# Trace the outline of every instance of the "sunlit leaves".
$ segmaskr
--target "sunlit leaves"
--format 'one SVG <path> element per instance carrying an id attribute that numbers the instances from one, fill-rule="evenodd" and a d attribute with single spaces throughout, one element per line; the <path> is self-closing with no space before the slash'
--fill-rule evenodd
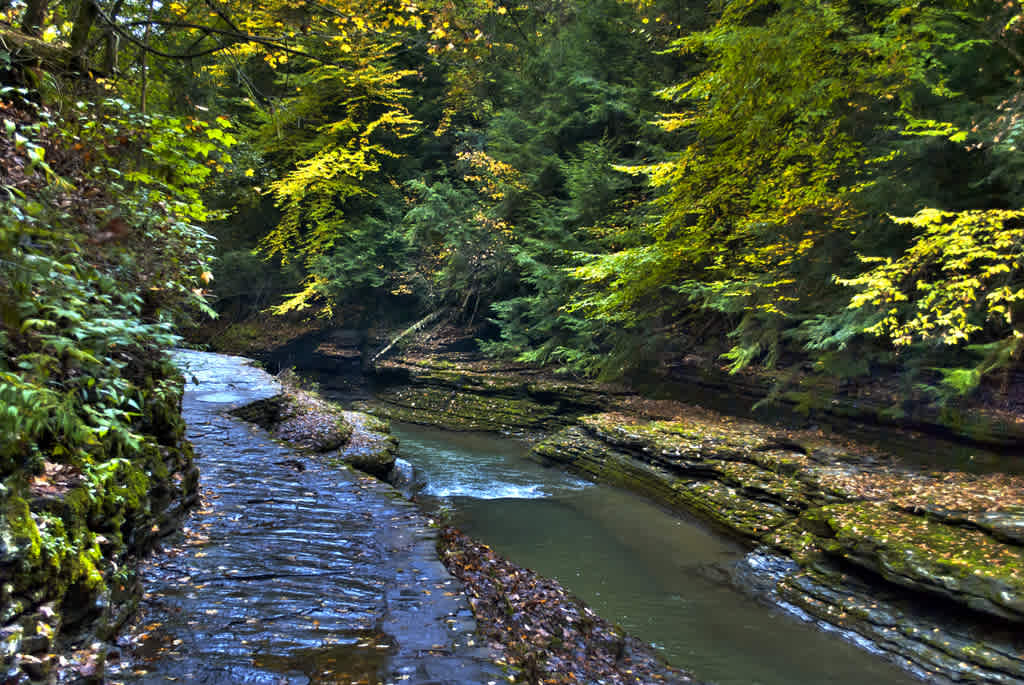
<path id="1" fill-rule="evenodd" d="M 919 340 L 935 340 L 947 345 L 962 344 L 974 338 L 988 324 L 1020 339 L 1022 329 L 1015 317 L 1024 294 L 1021 266 L 1024 261 L 1024 210 L 979 210 L 958 212 L 924 209 L 914 216 L 894 219 L 898 224 L 920 231 L 912 245 L 898 258 L 863 258 L 872 268 L 857 277 L 838 280 L 860 291 L 850 300 L 850 308 L 872 307 L 885 312 L 884 317 L 866 331 L 888 337 L 897 345 L 908 345 Z"/>
<path id="2" fill-rule="evenodd" d="M 315 269 L 345 239 L 351 200 L 375 197 L 382 161 L 399 156 L 393 144 L 417 131 L 419 124 L 405 106 L 411 93 L 402 85 L 411 72 L 390 67 L 389 46 L 365 43 L 349 66 L 314 65 L 296 78 L 310 87 L 284 102 L 284 116 L 269 121 L 266 129 L 286 130 L 288 134 L 270 142 L 270 150 L 293 162 L 292 168 L 270 184 L 270 191 L 283 214 L 277 226 L 260 241 L 264 254 L 303 263 L 308 273 L 303 289 L 276 309 L 280 312 L 306 308 L 318 297 L 325 306 L 322 313 L 330 313 L 328 278 Z"/>

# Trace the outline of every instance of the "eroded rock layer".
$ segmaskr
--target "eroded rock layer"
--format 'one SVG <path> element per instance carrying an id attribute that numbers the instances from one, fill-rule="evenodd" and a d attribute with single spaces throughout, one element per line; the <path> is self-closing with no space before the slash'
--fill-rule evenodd
<path id="1" fill-rule="evenodd" d="M 375 400 L 356 404 L 360 408 L 395 420 L 437 426 L 450 430 L 475 430 L 518 433 L 533 433 L 561 428 L 579 415 L 607 408 L 615 397 L 627 394 L 622 388 L 577 383 L 532 370 L 524 366 L 499 364 L 468 355 L 453 353 L 423 358 L 408 356 L 381 363 L 376 370 Z"/>
<path id="2" fill-rule="evenodd" d="M 671 420 L 656 421 L 610 413 L 588 415 L 534 447 L 540 458 L 643 493 L 678 510 L 697 514 L 757 547 L 761 559 L 794 560 L 772 564 L 765 589 L 782 605 L 863 639 L 925 677 L 938 680 L 1011 683 L 1024 679 L 1024 551 L 1018 534 L 1024 517 L 1024 484 L 1016 476 L 896 470 L 884 455 L 848 449 L 811 436 L 777 434 L 765 427 L 696 410 Z"/>

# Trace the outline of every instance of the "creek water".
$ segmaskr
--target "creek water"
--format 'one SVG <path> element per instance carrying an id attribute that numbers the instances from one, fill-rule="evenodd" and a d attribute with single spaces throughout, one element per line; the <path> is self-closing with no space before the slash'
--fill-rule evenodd
<path id="1" fill-rule="evenodd" d="M 397 423 L 392 430 L 399 439 L 401 454 L 425 474 L 428 486 L 420 496 L 430 506 L 449 507 L 454 524 L 516 563 L 556 579 L 607 619 L 619 624 L 635 636 L 658 647 L 670 663 L 693 671 L 698 678 L 714 682 L 773 685 L 812 684 L 906 684 L 920 682 L 895 666 L 839 637 L 748 597 L 729 583 L 729 568 L 743 558 L 746 550 L 692 521 L 681 519 L 638 497 L 621 490 L 581 480 L 558 469 L 548 469 L 528 459 L 526 446 L 515 440 L 486 434 L 458 433 Z"/>

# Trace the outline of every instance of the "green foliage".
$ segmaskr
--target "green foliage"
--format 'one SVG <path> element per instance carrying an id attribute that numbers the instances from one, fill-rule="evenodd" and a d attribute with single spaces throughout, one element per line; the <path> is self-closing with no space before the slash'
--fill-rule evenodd
<path id="1" fill-rule="evenodd" d="M 1010 322 L 1018 288 L 1016 211 L 971 207 L 971 202 L 1019 204 L 1019 199 L 998 188 L 980 156 L 979 121 L 991 121 L 981 106 L 966 100 L 960 86 L 978 91 L 977 72 L 987 75 L 1001 58 L 983 32 L 984 12 L 970 3 L 918 5 L 898 0 L 794 2 L 726 3 L 712 28 L 683 35 L 671 50 L 697 67 L 694 77 L 660 91 L 678 110 L 661 118 L 659 126 L 687 143 L 682 152 L 627 171 L 650 176 L 661 217 L 632 232 L 632 243 L 592 254 L 572 272 L 587 285 L 572 295 L 567 308 L 615 326 L 651 331 L 660 321 L 679 349 L 691 344 L 722 348 L 719 341 L 690 339 L 679 334 L 690 321 L 709 317 L 723 322 L 733 346 L 722 355 L 734 371 L 758 362 L 768 367 L 809 354 L 817 371 L 842 376 L 872 373 L 872 361 L 889 363 L 898 357 L 898 348 L 913 343 L 914 363 L 903 357 L 904 370 L 923 369 L 944 356 L 933 343 L 1000 342 L 1001 356 L 985 356 L 979 367 L 945 369 L 943 387 L 962 391 L 976 384 L 980 376 L 1016 358 L 1016 334 Z M 1007 165 L 1012 157 L 1003 139 L 1014 135 L 1009 101 L 1001 103 L 1003 130 L 991 137 L 991 157 Z M 888 221 L 884 213 L 915 211 L 931 200 L 953 204 L 955 211 L 926 210 L 911 219 Z M 948 166 L 967 172 L 960 179 L 924 171 Z M 1005 88 L 994 75 L 982 87 Z M 986 64 L 971 77 L 963 65 Z M 895 349 L 871 338 L 883 335 Z M 849 286 L 861 291 L 850 302 Z"/>
<path id="2" fill-rule="evenodd" d="M 142 116 L 117 99 L 101 100 L 66 120 L 67 144 L 79 144 L 111 198 L 85 228 L 93 239 L 121 220 L 156 250 L 125 249 L 110 260 L 143 300 L 135 315 L 145 322 L 175 319 L 190 299 L 200 306 L 211 274 L 203 225 L 225 216 L 208 206 L 250 205 L 216 229 L 225 239 L 224 308 L 272 306 L 274 312 L 312 311 L 360 326 L 392 314 L 409 320 L 436 309 L 485 332 L 485 352 L 592 374 L 625 374 L 690 354 L 718 359 L 735 371 L 758 364 L 780 379 L 869 377 L 881 369 L 906 371 L 929 397 L 967 391 L 995 371 L 1019 363 L 1019 229 L 1024 173 L 1019 152 L 1024 108 L 1019 92 L 1021 13 L 1016 3 L 817 0 L 521 2 L 382 2 L 334 0 L 320 5 L 203 6 L 171 3 L 150 9 L 154 24 L 137 7 L 125 8 L 161 52 L 204 51 L 186 65 L 142 56 L 103 86 L 164 110 Z M 58 181 L 51 154 L 18 128 L 27 165 Z M 32 335 L 52 335 L 52 312 L 38 312 Z M 184 116 L 199 104 L 230 119 Z M 210 183 L 224 169 L 232 186 Z"/>
<path id="3" fill-rule="evenodd" d="M 925 340 L 957 345 L 973 338 L 988 325 L 1016 338 L 1023 337 L 1014 316 L 1024 295 L 1020 264 L 1024 259 L 1024 229 L 1020 228 L 1024 210 L 979 210 L 956 212 L 926 209 L 912 217 L 896 218 L 896 224 L 915 228 L 917 235 L 910 247 L 897 258 L 861 257 L 872 268 L 854 278 L 838 279 L 841 284 L 860 290 L 851 300 L 850 308 L 870 307 L 883 313 L 885 317 L 866 328 L 865 332 L 889 337 L 897 347 Z"/>
<path id="4" fill-rule="evenodd" d="M 0 281 L 8 295 L 0 311 L 0 343 L 5 351 L 0 361 L 0 459 L 4 472 L 32 454 L 85 466 L 97 455 L 129 455 L 140 447 L 139 425 L 152 384 L 141 376 L 176 340 L 171 323 L 187 316 L 189 307 L 211 312 L 201 292 L 209 279 L 209 237 L 196 223 L 213 217 L 201 199 L 201 189 L 216 166 L 230 161 L 223 147 L 231 143 L 226 121 L 209 124 L 172 117 L 139 115 L 121 100 L 105 100 L 91 106 L 81 102 L 69 116 L 59 117 L 40 107 L 5 125 L 13 134 L 11 151 L 38 149 L 37 161 L 17 170 L 16 183 L 0 187 Z M 42 162 L 46 150 L 60 157 L 55 168 Z M 7 103 L 10 113 L 20 111 L 13 103 Z"/>
<path id="5" fill-rule="evenodd" d="M 9 563 L 6 594 L 60 605 L 72 587 L 75 601 L 84 602 L 108 589 L 107 572 L 131 551 L 143 552 L 158 512 L 149 510 L 151 491 L 184 498 L 190 483 L 173 481 L 191 462 L 176 413 L 180 405 L 181 381 L 164 351 L 178 342 L 173 323 L 206 306 L 201 290 L 209 279 L 209 236 L 196 223 L 211 218 L 200 192 L 218 163 L 226 163 L 226 136 L 204 132 L 226 128 L 171 117 L 138 115 L 120 100 L 83 104 L 61 115 L 5 90 L 0 101 L 1 123 L 9 135 L 0 136 L 0 328 L 0 527 L 15 537 L 14 564 Z M 198 143 L 178 139 L 198 131 Z"/>
<path id="6" fill-rule="evenodd" d="M 318 64 L 287 76 L 298 94 L 282 100 L 272 116 L 263 114 L 262 135 L 268 140 L 267 153 L 292 166 L 268 187 L 283 215 L 275 228 L 261 239 L 261 250 L 269 257 L 279 256 L 285 263 L 298 257 L 308 270 L 303 289 L 275 308 L 277 314 L 308 307 L 320 297 L 324 316 L 332 313 L 330 292 L 355 287 L 379 285 L 378 276 L 365 267 L 353 270 L 332 268 L 331 259 L 338 251 L 371 251 L 378 237 L 375 231 L 368 234 L 353 229 L 379 194 L 383 161 L 399 157 L 393 143 L 414 134 L 418 123 L 405 107 L 411 93 L 400 83 L 414 72 L 391 68 L 388 46 L 365 40 L 349 44 L 349 58 L 345 64 Z M 355 222 L 348 216 L 357 213 Z"/>
<path id="7" fill-rule="evenodd" d="M 614 169 L 616 164 L 635 160 L 656 144 L 642 134 L 658 103 L 649 90 L 661 75 L 659 60 L 650 58 L 649 36 L 637 29 L 644 25 L 635 10 L 618 2 L 570 3 L 544 11 L 520 8 L 514 18 L 524 34 L 538 39 L 524 43 L 520 35 L 507 34 L 520 48 L 515 58 L 495 70 L 495 84 L 487 93 L 493 113 L 485 128 L 474 136 L 474 152 L 462 154 L 462 162 L 476 160 L 479 171 L 466 175 L 478 192 L 476 222 L 482 219 L 503 233 L 496 250 L 487 242 L 474 251 L 478 255 L 496 255 L 489 263 L 500 269 L 485 292 L 485 303 L 499 329 L 500 338 L 483 342 L 485 352 L 537 363 L 556 363 L 570 369 L 599 372 L 610 362 L 607 342 L 621 330 L 567 306 L 580 283 L 570 270 L 578 264 L 582 253 L 633 242 L 636 223 L 645 210 L 641 202 L 644 189 L 637 180 Z"/>

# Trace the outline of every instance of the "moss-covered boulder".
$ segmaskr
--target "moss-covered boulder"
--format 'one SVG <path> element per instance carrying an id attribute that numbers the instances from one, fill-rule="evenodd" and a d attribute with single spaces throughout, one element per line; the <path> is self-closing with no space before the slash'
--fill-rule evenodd
<path id="1" fill-rule="evenodd" d="M 682 512 L 695 513 L 717 524 L 728 533 L 747 539 L 759 538 L 787 520 L 786 510 L 774 502 L 749 499 L 736 486 L 718 478 L 729 464 L 718 460 L 674 460 L 671 469 L 665 467 L 662 459 L 641 459 L 617 447 L 604 442 L 584 425 L 564 429 L 534 446 L 533 454 L 548 463 L 559 463 L 599 481 L 620 486 L 642 494 Z"/>
<path id="2" fill-rule="evenodd" d="M 528 432 L 546 431 L 560 424 L 557 410 L 526 398 L 497 395 L 482 395 L 453 388 L 428 386 L 389 389 L 378 392 L 374 401 L 357 403 L 357 408 L 392 420 L 434 426 L 457 431 Z"/>
<path id="3" fill-rule="evenodd" d="M 343 413 L 344 419 L 351 428 L 351 438 L 340 452 L 340 460 L 381 480 L 391 481 L 398 452 L 398 441 L 390 432 L 390 426 L 383 420 L 362 412 L 349 411 Z"/>
<path id="4" fill-rule="evenodd" d="M 878 573 L 891 582 L 945 596 L 972 609 L 1015 621 L 1024 621 L 1024 547 L 1000 542 L 983 531 L 950 525 L 925 517 L 894 510 L 882 503 L 851 503 L 824 507 L 804 513 L 804 518 L 818 534 L 818 543 L 828 552 Z"/>
<path id="5" fill-rule="evenodd" d="M 281 394 L 245 405 L 231 411 L 238 417 L 256 424 L 271 432 L 274 437 L 288 442 L 299 448 L 321 453 L 332 451 L 345 446 L 352 436 L 352 427 L 343 415 L 340 409 L 307 392 L 296 389 L 291 389 Z"/>
<path id="6" fill-rule="evenodd" d="M 397 441 L 390 434 L 387 422 L 363 412 L 347 411 L 321 397 L 314 391 L 299 387 L 297 378 L 285 375 L 282 379 L 282 393 L 230 410 L 232 414 L 257 424 L 269 431 L 271 435 L 301 450 L 332 456 L 359 470 L 384 480 L 393 469 L 397 453 Z"/>

